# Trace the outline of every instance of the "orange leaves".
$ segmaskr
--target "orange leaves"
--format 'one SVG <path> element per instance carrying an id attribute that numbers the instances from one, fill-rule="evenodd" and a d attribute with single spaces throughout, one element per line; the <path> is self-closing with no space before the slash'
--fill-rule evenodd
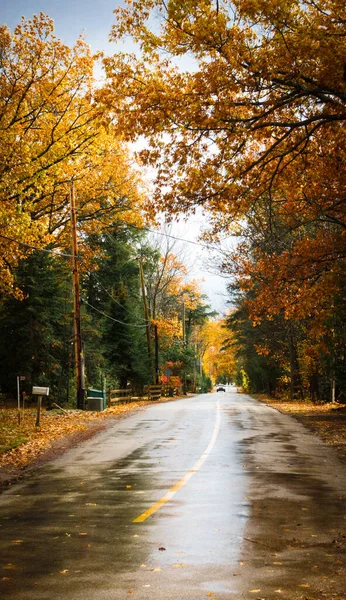
<path id="1" fill-rule="evenodd" d="M 0 444 L 2 452 L 0 456 L 0 467 L 4 467 L 10 471 L 19 469 L 26 466 L 34 461 L 45 451 L 51 447 L 54 441 L 64 438 L 67 446 L 72 435 L 77 433 L 100 428 L 104 419 L 125 413 L 139 407 L 143 402 L 112 407 L 103 412 L 98 413 L 92 412 L 70 410 L 67 415 L 50 411 L 41 413 L 41 428 L 35 428 L 35 411 L 29 408 L 25 410 L 20 427 L 17 426 L 17 409 L 1 409 Z M 11 449 L 4 452 L 4 446 Z M 79 484 L 84 486 L 84 481 Z"/>

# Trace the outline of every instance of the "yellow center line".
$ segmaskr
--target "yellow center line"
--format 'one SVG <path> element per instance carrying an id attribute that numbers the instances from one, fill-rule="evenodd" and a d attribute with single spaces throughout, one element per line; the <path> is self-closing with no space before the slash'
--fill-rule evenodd
<path id="1" fill-rule="evenodd" d="M 191 469 L 172 487 L 169 490 L 162 498 L 155 503 L 147 510 L 135 519 L 134 518 L 133 523 L 139 523 L 144 521 L 155 513 L 166 503 L 171 499 L 182 486 L 186 484 L 189 479 L 200 469 L 211 452 L 215 444 L 219 432 L 221 421 L 220 405 L 218 400 L 217 406 L 215 423 L 211 439 L 206 449 Z"/>

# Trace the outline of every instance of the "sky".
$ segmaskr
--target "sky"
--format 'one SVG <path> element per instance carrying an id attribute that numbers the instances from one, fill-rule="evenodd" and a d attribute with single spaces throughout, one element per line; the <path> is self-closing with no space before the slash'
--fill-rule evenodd
<path id="1" fill-rule="evenodd" d="M 123 3 L 116 0 L 0 0 L 0 23 L 5 24 L 12 30 L 20 21 L 22 16 L 29 20 L 33 15 L 42 12 L 48 15 L 55 21 L 55 35 L 71 47 L 82 33 L 94 52 L 101 49 L 105 54 L 113 54 L 120 47 L 109 42 L 109 35 L 111 27 L 115 20 L 113 13 L 114 8 Z M 191 270 L 191 278 L 200 278 L 202 291 L 208 296 L 213 309 L 223 313 L 227 310 L 227 303 L 226 280 L 211 272 L 207 265 L 211 253 L 201 246 L 186 244 L 187 265 Z M 206 219 L 204 215 L 198 214 L 187 221 L 174 224 L 171 231 L 172 235 L 196 242 Z M 121 49 L 127 51 L 133 52 L 136 47 L 128 39 Z"/>

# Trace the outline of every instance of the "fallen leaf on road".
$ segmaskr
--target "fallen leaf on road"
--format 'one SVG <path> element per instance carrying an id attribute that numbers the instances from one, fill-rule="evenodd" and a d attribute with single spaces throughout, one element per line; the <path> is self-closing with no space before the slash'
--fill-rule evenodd
<path id="1" fill-rule="evenodd" d="M 97 504 L 95 503 L 86 503 L 86 506 L 97 506 Z"/>
<path id="2" fill-rule="evenodd" d="M 161 570 L 161 568 L 155 568 L 151 570 L 154 572 L 160 572 Z"/>
<path id="3" fill-rule="evenodd" d="M 89 534 L 86 532 L 80 532 L 79 535 L 82 536 L 86 536 Z"/>
<path id="4" fill-rule="evenodd" d="M 166 548 L 162 547 L 159 547 L 159 551 L 166 551 Z"/>
<path id="5" fill-rule="evenodd" d="M 176 564 L 172 565 L 174 569 L 175 568 L 179 568 L 187 566 L 185 565 L 187 564 L 179 563 L 181 564 Z"/>
<path id="6" fill-rule="evenodd" d="M 65 574 L 69 572 L 69 569 L 65 569 L 61 571 L 60 570 L 60 574 Z"/>
<path id="7" fill-rule="evenodd" d="M 257 593 L 261 591 L 261 589 L 252 589 L 254 590 L 249 590 L 249 593 Z"/>
<path id="8" fill-rule="evenodd" d="M 131 489 L 132 487 L 132 485 L 126 485 L 126 489 Z"/>
<path id="9" fill-rule="evenodd" d="M 12 540 L 12 544 L 17 545 L 18 545 L 24 542 L 22 541 L 24 540 Z"/>
<path id="10" fill-rule="evenodd" d="M 128 594 L 134 594 L 134 591 L 132 590 L 128 590 Z"/>
<path id="11" fill-rule="evenodd" d="M 305 588 L 309 588 L 311 586 L 308 584 L 300 584 L 299 587 Z"/>
<path id="12" fill-rule="evenodd" d="M 14 566 L 16 565 L 11 564 L 13 563 L 9 563 L 2 568 L 9 570 L 17 568 Z"/>

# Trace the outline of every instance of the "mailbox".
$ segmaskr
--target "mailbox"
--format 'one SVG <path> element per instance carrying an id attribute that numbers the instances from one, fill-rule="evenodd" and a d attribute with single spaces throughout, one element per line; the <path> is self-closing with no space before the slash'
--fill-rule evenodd
<path id="1" fill-rule="evenodd" d="M 33 386 L 32 390 L 32 394 L 34 395 L 43 396 L 49 396 L 49 387 L 45 387 Z"/>

